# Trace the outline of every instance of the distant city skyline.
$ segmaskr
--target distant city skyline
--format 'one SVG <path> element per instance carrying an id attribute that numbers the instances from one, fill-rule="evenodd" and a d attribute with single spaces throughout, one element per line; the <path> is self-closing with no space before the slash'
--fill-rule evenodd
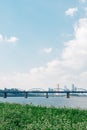
<path id="1" fill-rule="evenodd" d="M 61 88 L 59 85 L 58 83 L 58 86 L 51 88 L 53 87 L 45 89 L 43 88 L 30 88 L 26 90 L 22 88 L 23 89 L 19 88 L 17 88 L 13 87 L 15 88 L 11 87 L 13 88 L 9 87 L 11 88 L 6 88 L 0 89 L 0 90 L 4 90 L 8 91 L 6 90 L 11 91 L 46 91 L 44 90 L 49 91 L 87 91 L 87 89 L 77 87 L 75 84 L 72 84 L 71 88 L 68 88 L 65 84 L 65 86 Z"/>
<path id="2" fill-rule="evenodd" d="M 0 0 L 0 88 L 15 88 L 28 90 L 31 88 L 41 88 L 46 89 L 56 87 L 58 83 L 62 89 L 66 84 L 70 90 L 73 84 L 82 88 L 87 89 L 87 0 L 32 0 L 10 0 L 8 1 L 4 0 L 2 1 Z"/>

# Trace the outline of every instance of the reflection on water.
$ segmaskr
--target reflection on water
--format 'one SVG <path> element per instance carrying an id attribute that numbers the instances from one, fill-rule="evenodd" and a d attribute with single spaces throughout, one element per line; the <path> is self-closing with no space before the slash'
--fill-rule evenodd
<path id="1" fill-rule="evenodd" d="M 27 104 L 31 104 L 31 103 L 35 105 L 47 106 L 62 107 L 67 107 L 78 108 L 82 108 L 87 109 L 87 97 L 73 97 L 75 96 L 71 97 L 68 99 L 65 97 L 51 97 L 47 98 L 43 97 L 30 97 L 26 99 L 27 98 L 21 97 L 9 97 L 5 99 L 2 97 L 0 97 L 0 102 L 7 102 L 14 103 Z"/>

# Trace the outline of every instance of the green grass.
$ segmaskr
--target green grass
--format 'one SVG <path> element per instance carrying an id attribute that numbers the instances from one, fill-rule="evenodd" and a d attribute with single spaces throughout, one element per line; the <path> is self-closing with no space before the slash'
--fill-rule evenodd
<path id="1" fill-rule="evenodd" d="M 56 108 L 52 107 L 50 108 L 38 106 L 38 107 L 31 105 L 26 105 L 14 104 L 4 103 L 0 103 L 0 130 L 87 130 L 87 110 L 72 109 L 64 108 Z"/>

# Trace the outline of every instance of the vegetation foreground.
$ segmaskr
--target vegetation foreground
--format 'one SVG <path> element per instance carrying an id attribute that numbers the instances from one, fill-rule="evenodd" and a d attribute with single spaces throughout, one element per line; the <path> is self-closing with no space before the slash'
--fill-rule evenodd
<path id="1" fill-rule="evenodd" d="M 72 109 L 64 108 L 56 108 L 52 107 L 50 108 L 38 106 L 38 107 L 31 105 L 26 105 L 14 104 L 4 103 L 0 103 L 0 130 L 87 130 L 87 110 Z"/>

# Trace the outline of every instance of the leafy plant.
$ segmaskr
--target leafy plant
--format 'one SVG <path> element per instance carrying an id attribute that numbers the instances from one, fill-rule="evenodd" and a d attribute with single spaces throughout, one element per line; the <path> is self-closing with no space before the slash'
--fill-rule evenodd
<path id="1" fill-rule="evenodd" d="M 45 107 L 29 105 L 12 104 L 6 103 L 0 103 L 0 130 L 87 130 L 87 110 L 73 109 L 64 108 L 60 108 L 48 107 L 50 108 Z"/>

